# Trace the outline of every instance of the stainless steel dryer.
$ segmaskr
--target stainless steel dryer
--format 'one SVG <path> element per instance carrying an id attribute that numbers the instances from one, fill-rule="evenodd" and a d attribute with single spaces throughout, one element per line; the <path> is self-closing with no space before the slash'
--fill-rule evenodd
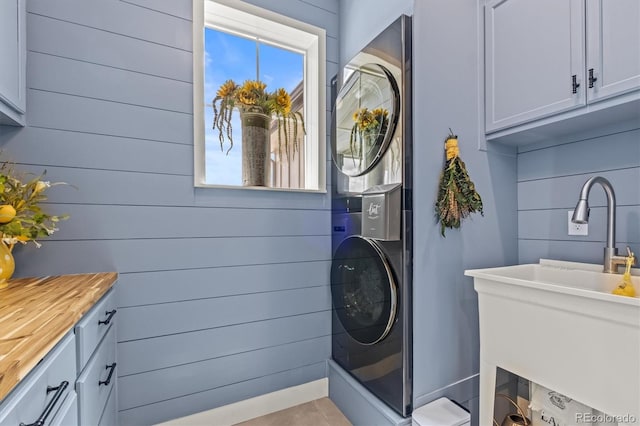
<path id="1" fill-rule="evenodd" d="M 412 399 L 411 290 L 412 264 L 412 216 L 411 195 L 412 191 L 411 84 L 411 19 L 403 15 L 370 43 L 345 67 L 339 83 L 337 77 L 332 81 L 334 102 L 332 139 L 333 177 L 332 207 L 333 249 L 331 284 L 333 306 L 332 325 L 332 356 L 335 361 L 381 400 L 403 416 L 410 416 Z"/>

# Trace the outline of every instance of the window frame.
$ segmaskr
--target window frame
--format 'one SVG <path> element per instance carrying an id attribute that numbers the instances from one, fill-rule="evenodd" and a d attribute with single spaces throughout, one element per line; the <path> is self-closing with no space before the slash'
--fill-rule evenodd
<path id="1" fill-rule="evenodd" d="M 204 188 L 224 188 L 300 192 L 313 192 L 326 193 L 326 149 L 327 137 L 326 112 L 326 30 L 238 0 L 193 0 L 193 61 L 194 149 L 194 186 Z M 306 134 L 305 179 L 305 188 L 276 188 L 210 184 L 206 183 L 206 156 L 204 115 L 205 111 L 204 86 L 204 30 L 206 26 L 241 36 L 248 35 L 255 36 L 273 45 L 300 52 L 305 55 L 304 80 L 304 106 Z"/>

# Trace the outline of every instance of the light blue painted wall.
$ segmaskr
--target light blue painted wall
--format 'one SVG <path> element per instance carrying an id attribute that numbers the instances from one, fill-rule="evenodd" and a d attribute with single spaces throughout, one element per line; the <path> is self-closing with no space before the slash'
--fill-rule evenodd
<path id="1" fill-rule="evenodd" d="M 514 154 L 479 150 L 483 111 L 482 55 L 480 31 L 483 12 L 480 2 L 464 0 L 415 1 L 414 66 L 414 268 L 414 400 L 418 406 L 442 394 L 449 395 L 463 402 L 478 394 L 474 385 L 478 369 L 478 352 L 479 348 L 477 298 L 471 279 L 463 275 L 465 269 L 517 264 L 516 159 Z M 485 216 L 475 215 L 463 223 L 460 231 L 447 231 L 447 238 L 442 238 L 434 218 L 434 208 L 439 176 L 444 160 L 443 143 L 450 126 L 459 137 L 461 155 L 483 201 Z"/>
<path id="2" fill-rule="evenodd" d="M 390 22 L 408 9 L 413 9 L 414 163 L 414 403 L 416 407 L 444 395 L 465 403 L 477 395 L 478 352 L 479 348 L 477 300 L 471 279 L 463 275 L 465 269 L 517 264 L 517 211 L 516 152 L 479 151 L 482 110 L 482 56 L 479 34 L 482 11 L 480 3 L 466 0 L 422 0 L 412 3 L 393 3 L 382 0 L 342 0 L 340 12 L 340 59 L 348 58 L 377 34 L 378 29 L 372 25 L 351 25 L 354 21 L 372 23 Z M 444 160 L 443 144 L 450 126 L 459 136 L 461 154 L 484 202 L 484 217 L 476 215 L 463 223 L 461 230 L 448 230 L 445 238 L 441 237 L 434 210 L 439 178 Z M 354 36 L 344 36 L 347 31 Z"/>
<path id="3" fill-rule="evenodd" d="M 518 155 L 518 178 L 519 256 L 521 263 L 537 262 L 541 258 L 547 258 L 603 264 L 603 250 L 606 240 L 606 198 L 600 185 L 593 187 L 589 200 L 591 211 L 588 236 L 567 236 L 567 211 L 574 209 L 584 182 L 592 176 L 601 175 L 612 183 L 617 199 L 616 241 L 620 252 L 624 253 L 628 244 L 635 253 L 640 253 L 640 151 L 640 125 L 636 129 L 603 131 L 566 138 L 560 145 L 549 146 L 549 142 L 520 148 Z"/>
<path id="4" fill-rule="evenodd" d="M 27 126 L 23 128 L 0 127 L 0 148 L 22 169 L 40 172 L 46 168 L 48 180 L 69 182 L 77 186 L 51 189 L 48 208 L 53 212 L 69 212 L 72 218 L 39 249 L 19 246 L 16 250 L 17 276 L 57 274 L 115 270 L 120 273 L 118 296 L 118 362 L 120 418 L 123 424 L 150 424 L 227 404 L 327 376 L 325 363 L 330 354 L 330 199 L 323 194 L 207 189 L 193 188 L 191 0 L 111 0 L 100 2 L 29 0 L 28 20 Z M 251 0 L 255 4 L 327 29 L 327 75 L 337 73 L 338 0 L 299 0 L 271 1 Z"/>

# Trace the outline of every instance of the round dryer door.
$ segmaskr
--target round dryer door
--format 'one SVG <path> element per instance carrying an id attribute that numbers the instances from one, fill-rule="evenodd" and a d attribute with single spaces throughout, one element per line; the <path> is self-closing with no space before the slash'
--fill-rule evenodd
<path id="1" fill-rule="evenodd" d="M 387 150 L 394 134 L 398 120 L 400 105 L 398 86 L 391 72 L 382 65 L 370 63 L 362 66 L 352 72 L 344 84 L 337 96 L 333 114 L 334 125 L 332 141 L 332 155 L 337 168 L 343 173 L 349 176 L 360 176 L 373 169 Z"/>
<path id="2" fill-rule="evenodd" d="M 397 299 L 397 286 L 390 266 L 383 252 L 375 241 L 359 236 L 351 236 L 342 241 L 336 251 L 332 261 L 331 274 L 331 286 L 333 305 L 336 314 L 345 330 L 357 341 L 363 344 L 372 345 L 384 339 L 390 331 L 396 317 Z"/>

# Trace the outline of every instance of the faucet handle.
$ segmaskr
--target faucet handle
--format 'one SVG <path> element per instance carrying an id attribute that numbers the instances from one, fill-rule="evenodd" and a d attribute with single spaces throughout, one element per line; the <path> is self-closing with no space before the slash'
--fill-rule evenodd
<path id="1" fill-rule="evenodd" d="M 629 246 L 626 246 L 627 254 L 627 258 L 630 259 L 629 261 L 631 265 L 635 265 L 636 264 L 636 260 L 635 255 L 631 250 Z"/>

